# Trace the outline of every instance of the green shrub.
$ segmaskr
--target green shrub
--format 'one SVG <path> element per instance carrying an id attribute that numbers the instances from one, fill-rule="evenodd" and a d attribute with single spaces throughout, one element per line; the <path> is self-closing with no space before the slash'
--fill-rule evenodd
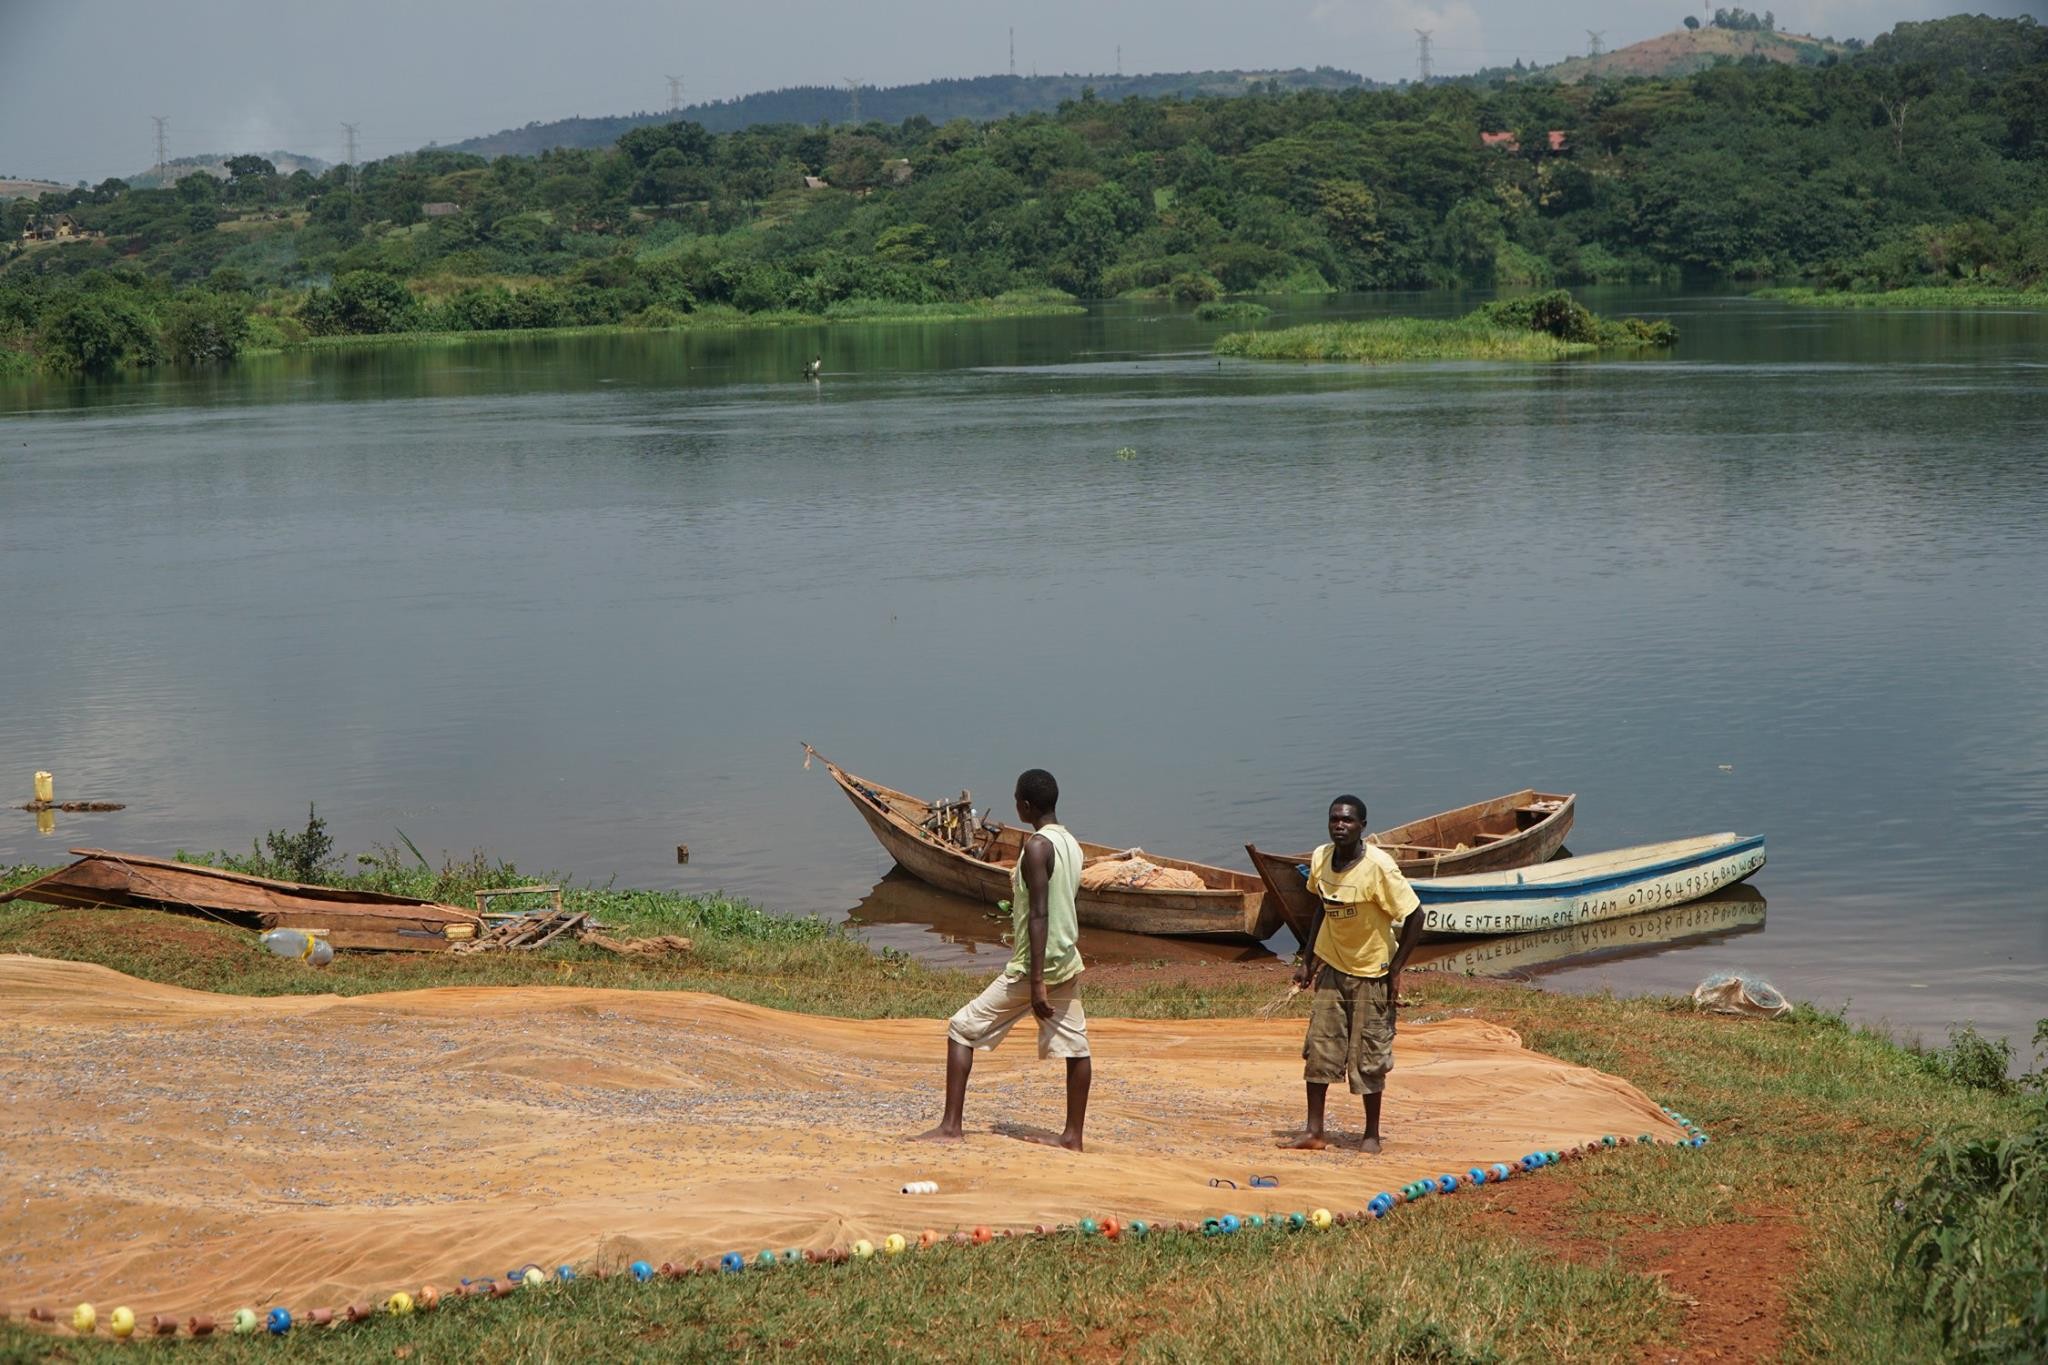
<path id="1" fill-rule="evenodd" d="M 1213 277 L 1202 273 L 1188 272 L 1173 276 L 1167 285 L 1167 294 L 1174 300 L 1187 303 L 1205 303 L 1216 299 L 1222 291 L 1220 283 Z"/>
<path id="2" fill-rule="evenodd" d="M 106 375 L 130 365 L 148 366 L 162 358 L 155 330 L 147 317 L 131 304 L 110 294 L 78 296 L 46 315 L 38 332 L 37 349 L 48 367 L 90 375 Z"/>
<path id="3" fill-rule="evenodd" d="M 1497 326 L 1543 332 L 1564 341 L 1606 346 L 1667 346 L 1675 344 L 1678 336 L 1676 327 L 1666 320 L 1625 319 L 1617 321 L 1602 320 L 1580 303 L 1566 290 L 1557 290 L 1484 304 L 1473 316 Z"/>
<path id="4" fill-rule="evenodd" d="M 2009 1093 L 2015 1086 L 2009 1075 L 2012 1062 L 2011 1045 L 2002 1039 L 1986 1039 L 1969 1026 L 1950 1032 L 1948 1046 L 1922 1055 L 1922 1063 L 1930 1072 L 1955 1085 L 1997 1093 Z"/>
<path id="5" fill-rule="evenodd" d="M 263 852 L 252 846 L 252 861 L 268 865 L 256 875 L 280 875 L 287 879 L 308 882 L 321 878 L 334 862 L 334 842 L 313 804 L 309 803 L 308 821 L 304 829 L 296 834 L 282 829 L 271 830 L 263 838 Z"/>
<path id="6" fill-rule="evenodd" d="M 315 335 L 363 335 L 413 331 L 422 323 L 423 307 L 403 282 L 393 276 L 370 270 L 357 270 L 339 276 L 331 289 L 314 289 L 299 314 L 308 331 Z"/>
<path id="7" fill-rule="evenodd" d="M 657 303 L 649 306 L 629 319 L 629 324 L 635 327 L 649 329 L 662 329 L 686 326 L 689 320 L 689 313 L 665 303 Z"/>
<path id="8" fill-rule="evenodd" d="M 1248 300 L 1204 302 L 1194 310 L 1194 316 L 1201 321 L 1249 322 L 1261 321 L 1270 316 L 1272 310 L 1263 304 Z"/>
<path id="9" fill-rule="evenodd" d="M 1316 295 L 1334 293 L 1336 289 L 1315 266 L 1303 263 L 1268 276 L 1258 283 L 1255 292 L 1285 295 Z"/>
<path id="10" fill-rule="evenodd" d="M 1597 343 L 1601 340 L 1599 320 L 1566 290 L 1553 290 L 1544 293 L 1497 301 L 1484 305 L 1479 311 L 1480 315 L 1496 325 L 1521 330 L 1539 331 L 1569 342 Z"/>
<path id="11" fill-rule="evenodd" d="M 1898 1223 L 1894 1239 L 1894 1271 L 1912 1295 L 1911 1306 L 1933 1318 L 1957 1358 L 1982 1361 L 2038 1361 L 2048 1357 L 2048 1105 L 2035 1105 L 2033 1125 L 2008 1136 L 1948 1137 L 1930 1147 L 1917 1184 L 1890 1192 Z"/>
<path id="12" fill-rule="evenodd" d="M 1650 320 L 1630 318 L 1621 321 L 1619 325 L 1627 336 L 1646 345 L 1659 346 L 1670 346 L 1676 343 L 1678 335 L 1675 325 L 1667 320 Z"/>
<path id="13" fill-rule="evenodd" d="M 235 360 L 249 340 L 250 326 L 245 307 L 238 297 L 191 290 L 169 305 L 162 335 L 163 349 L 171 361 L 189 364 L 216 364 Z"/>

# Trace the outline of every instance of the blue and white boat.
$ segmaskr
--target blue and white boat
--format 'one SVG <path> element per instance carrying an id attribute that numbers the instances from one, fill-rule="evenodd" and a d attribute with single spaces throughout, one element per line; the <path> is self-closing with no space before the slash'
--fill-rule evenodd
<path id="1" fill-rule="evenodd" d="M 1491 936 L 1560 928 L 1660 909 L 1694 900 L 1748 879 L 1766 863 L 1765 837 L 1720 833 L 1555 860 L 1522 869 L 1413 880 L 1425 914 L 1424 929 L 1431 934 Z"/>

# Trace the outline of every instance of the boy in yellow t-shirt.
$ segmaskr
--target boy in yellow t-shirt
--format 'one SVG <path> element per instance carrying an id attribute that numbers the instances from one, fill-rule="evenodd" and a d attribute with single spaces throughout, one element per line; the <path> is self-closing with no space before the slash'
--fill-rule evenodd
<path id="1" fill-rule="evenodd" d="M 1332 842 L 1317 849 L 1309 867 L 1308 886 L 1320 902 L 1295 984 L 1316 987 L 1303 1053 L 1308 1117 L 1304 1136 L 1282 1145 L 1303 1150 L 1325 1149 L 1325 1103 L 1328 1086 L 1342 1079 L 1363 1098 L 1366 1126 L 1360 1150 L 1373 1154 L 1381 1151 L 1380 1114 L 1386 1074 L 1391 1068 L 1399 972 L 1420 936 L 1419 899 L 1388 852 L 1364 842 L 1366 807 L 1358 797 L 1344 794 L 1331 803 L 1327 823 Z"/>

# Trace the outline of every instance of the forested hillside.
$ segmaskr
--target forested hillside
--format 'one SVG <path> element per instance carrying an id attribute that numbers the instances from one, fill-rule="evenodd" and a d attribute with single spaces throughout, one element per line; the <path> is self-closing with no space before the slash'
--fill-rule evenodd
<path id="1" fill-rule="evenodd" d="M 1374 85 L 1351 72 L 1319 68 L 1281 71 L 1216 71 L 1131 75 L 988 76 L 938 80 L 893 87 L 859 87 L 857 94 L 861 119 L 892 125 L 919 117 L 938 124 L 960 118 L 982 123 L 1018 114 L 1052 111 L 1091 92 L 1099 99 L 1234 96 L 1255 92 L 1271 94 L 1310 89 L 1358 89 Z M 731 132 L 758 125 L 841 123 L 850 120 L 855 92 L 845 86 L 795 86 L 685 107 L 676 114 L 642 112 L 626 115 L 537 122 L 446 145 L 443 149 L 485 156 L 536 155 L 549 150 L 607 148 L 632 128 L 679 120 L 693 122 L 711 132 Z"/>
<path id="2" fill-rule="evenodd" d="M 235 158 L 228 181 L 193 175 L 170 190 L 137 190 L 120 183 L 0 206 L 9 257 L 0 278 L 0 358 L 90 369 L 229 354 L 250 339 L 267 345 L 318 334 L 605 324 L 660 326 L 737 313 L 924 306 L 1048 287 L 1091 298 L 1148 290 L 1191 299 L 1241 292 L 1806 276 L 1858 287 L 1977 279 L 2030 288 L 2048 276 L 2048 35 L 2033 21 L 1962 18 L 1899 26 L 1862 53 L 1821 66 L 1730 64 L 1681 79 L 1315 91 L 1233 98 L 1073 99 L 1052 112 L 997 120 L 765 126 L 719 136 L 690 121 L 632 129 L 613 148 L 491 160 L 438 149 L 344 170 L 281 175 L 259 158 Z M 20 243 L 31 217 L 62 211 L 90 239 Z"/>

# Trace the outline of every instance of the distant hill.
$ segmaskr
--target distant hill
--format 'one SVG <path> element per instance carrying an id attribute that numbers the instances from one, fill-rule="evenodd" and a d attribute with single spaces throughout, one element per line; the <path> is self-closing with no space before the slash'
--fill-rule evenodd
<path id="1" fill-rule="evenodd" d="M 1704 26 L 1696 30 L 1680 29 L 1602 54 L 1599 58 L 1575 57 L 1553 65 L 1517 71 L 1495 68 L 1477 74 L 1479 79 L 1505 78 L 1576 83 L 1592 77 L 1606 78 L 1653 77 L 1672 78 L 1693 74 L 1725 61 L 1739 61 L 1754 57 L 1778 63 L 1816 65 L 1830 56 L 1845 56 L 1852 50 L 1846 45 L 1810 36 L 1771 31 L 1742 31 Z"/>
<path id="2" fill-rule="evenodd" d="M 202 172 L 220 179 L 228 178 L 224 163 L 231 157 L 245 153 L 226 152 L 175 158 L 166 163 L 167 174 L 161 182 L 153 168 L 125 177 L 125 181 L 133 188 L 159 188 L 164 182 L 173 183 L 187 175 Z M 254 153 L 272 162 L 281 175 L 289 175 L 301 168 L 318 176 L 333 165 L 320 158 L 279 150 Z"/>
<path id="3" fill-rule="evenodd" d="M 38 180 L 24 179 L 0 178 L 0 200 L 38 197 L 47 192 L 63 192 L 71 187 L 59 183 Z"/>
<path id="4" fill-rule="evenodd" d="M 894 125 L 918 115 L 940 124 L 956 118 L 985 121 L 1020 113 L 1054 109 L 1091 88 L 1100 100 L 1119 100 L 1129 96 L 1238 96 L 1275 87 L 1280 90 L 1373 88 L 1376 84 L 1350 72 L 1324 67 L 1312 70 L 1183 72 L 1128 75 L 989 76 L 940 80 L 893 87 L 861 87 L 859 93 L 860 118 Z M 539 122 L 449 144 L 444 149 L 490 157 L 509 155 L 532 156 L 551 148 L 606 148 L 632 128 L 684 118 L 714 132 L 728 132 L 759 124 L 845 122 L 851 117 L 850 91 L 840 86 L 799 86 L 684 107 L 675 115 L 657 112 Z"/>

